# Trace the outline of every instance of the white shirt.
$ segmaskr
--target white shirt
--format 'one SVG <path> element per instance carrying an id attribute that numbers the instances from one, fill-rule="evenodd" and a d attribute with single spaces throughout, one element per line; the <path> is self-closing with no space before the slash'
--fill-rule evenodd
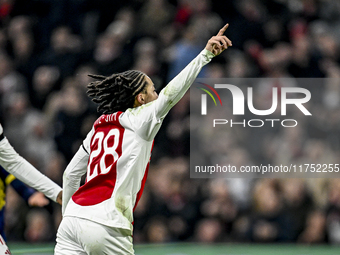
<path id="1" fill-rule="evenodd" d="M 154 139 L 165 117 L 169 111 L 183 96 L 195 79 L 204 65 L 208 63 L 215 55 L 205 49 L 163 89 L 156 100 L 136 108 L 129 109 L 124 112 L 118 112 L 108 115 L 102 115 L 95 123 L 83 143 L 66 169 L 63 179 L 63 215 L 84 218 L 108 226 L 132 230 L 133 212 L 143 191 L 147 175 L 150 157 Z M 79 188 L 81 176 L 87 172 L 86 184 Z"/>

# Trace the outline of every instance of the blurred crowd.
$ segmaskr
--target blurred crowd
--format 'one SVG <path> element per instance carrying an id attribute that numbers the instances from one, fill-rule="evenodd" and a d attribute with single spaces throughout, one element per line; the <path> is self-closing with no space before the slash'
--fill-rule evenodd
<path id="1" fill-rule="evenodd" d="M 146 73 L 154 82 L 158 91 L 193 59 L 204 47 L 208 39 L 226 23 L 231 23 L 226 33 L 234 45 L 202 70 L 200 77 L 211 78 L 231 77 L 235 78 L 272 77 L 340 78 L 340 2 L 336 0 L 233 0 L 223 1 L 205 0 L 29 0 L 0 0 L 0 119 L 7 137 L 18 152 L 51 179 L 61 185 L 63 171 L 98 116 L 95 105 L 86 97 L 86 86 L 91 80 L 86 74 L 108 75 L 129 69 L 137 69 Z M 312 243 L 340 243 L 340 179 L 189 179 L 190 136 L 189 92 L 185 97 L 170 111 L 155 141 L 148 180 L 141 200 L 135 212 L 134 243 L 187 241 L 204 242 L 287 242 Z M 235 165 L 263 162 L 337 163 L 340 155 L 340 79 L 309 88 L 314 99 L 308 107 L 318 121 L 301 123 L 295 128 L 273 132 L 257 129 L 255 133 L 247 129 L 235 129 L 224 133 L 227 143 L 219 145 L 226 160 Z M 54 241 L 56 231 L 61 219 L 60 207 L 56 204 L 42 209 L 28 208 L 10 187 L 7 195 L 6 228 L 8 240 L 35 242 Z M 259 105 L 271 100 L 271 87 L 284 85 L 278 84 L 262 84 L 255 89 Z"/>

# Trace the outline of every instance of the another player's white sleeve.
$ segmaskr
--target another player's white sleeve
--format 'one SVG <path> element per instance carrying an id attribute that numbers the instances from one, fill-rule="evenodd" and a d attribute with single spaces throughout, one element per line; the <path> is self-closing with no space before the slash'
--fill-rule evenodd
<path id="1" fill-rule="evenodd" d="M 62 188 L 40 172 L 27 161 L 16 152 L 7 139 L 8 138 L 3 138 L 0 142 L 0 165 L 7 171 L 12 174 L 18 179 L 25 183 L 31 187 L 43 193 L 48 197 L 54 201 L 56 201 L 58 195 Z"/>
<path id="2" fill-rule="evenodd" d="M 86 173 L 90 149 L 90 141 L 94 131 L 93 127 L 91 131 L 90 131 L 80 147 L 68 165 L 63 175 L 63 183 L 62 210 L 62 214 L 64 214 L 67 205 L 72 196 L 77 190 L 80 186 L 81 177 Z"/>
<path id="3" fill-rule="evenodd" d="M 162 122 L 162 121 L 169 111 L 184 95 L 194 81 L 204 65 L 210 62 L 215 55 L 211 52 L 205 49 L 194 59 L 173 79 L 169 83 L 160 93 L 158 99 L 154 101 L 136 108 L 130 109 L 127 115 L 131 114 L 132 119 L 127 116 L 130 122 L 130 123 L 141 137 L 147 140 L 153 139 L 157 133 Z M 123 119 L 127 117 L 123 117 Z"/>

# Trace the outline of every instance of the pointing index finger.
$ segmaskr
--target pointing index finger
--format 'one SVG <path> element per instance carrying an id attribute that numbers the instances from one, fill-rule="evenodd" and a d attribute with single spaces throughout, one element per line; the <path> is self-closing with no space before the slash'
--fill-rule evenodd
<path id="1" fill-rule="evenodd" d="M 217 35 L 218 36 L 222 36 L 226 30 L 229 26 L 228 22 L 223 28 L 221 28 Z"/>

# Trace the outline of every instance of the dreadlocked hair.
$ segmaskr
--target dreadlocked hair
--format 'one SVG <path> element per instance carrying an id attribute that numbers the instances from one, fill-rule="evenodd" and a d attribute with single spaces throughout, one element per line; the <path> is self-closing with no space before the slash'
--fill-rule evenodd
<path id="1" fill-rule="evenodd" d="M 129 108 L 133 107 L 136 95 L 143 91 L 146 87 L 147 83 L 144 78 L 145 74 L 142 72 L 134 70 L 127 71 L 109 76 L 108 77 L 100 75 L 89 75 L 90 78 L 98 79 L 87 85 L 87 94 L 92 100 L 94 102 L 98 104 L 97 111 L 99 112 L 103 112 L 103 114 L 110 114 L 119 111 L 124 111 Z"/>

